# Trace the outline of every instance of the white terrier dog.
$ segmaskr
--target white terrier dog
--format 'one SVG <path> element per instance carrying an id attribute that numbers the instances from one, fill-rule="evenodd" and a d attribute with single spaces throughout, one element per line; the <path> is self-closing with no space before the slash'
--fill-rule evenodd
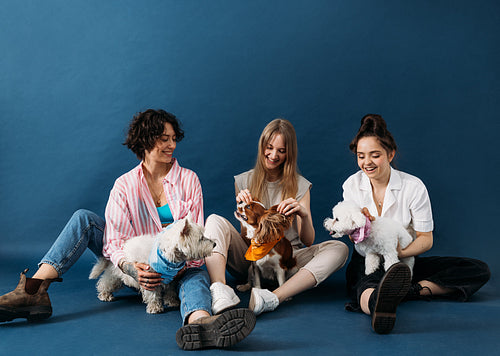
<path id="1" fill-rule="evenodd" d="M 165 278 L 164 273 L 176 275 L 178 270 L 182 269 L 185 265 L 185 261 L 200 259 L 210 255 L 215 246 L 215 242 L 205 237 L 203 227 L 191 221 L 190 214 L 185 218 L 174 222 L 156 236 L 148 235 L 137 236 L 126 241 L 123 248 L 126 262 L 135 262 L 148 264 Z M 110 301 L 114 300 L 113 292 L 121 288 L 123 284 L 140 290 L 143 302 L 147 304 L 146 313 L 161 313 L 164 309 L 164 303 L 170 307 L 176 307 L 180 305 L 175 289 L 176 280 L 171 281 L 165 280 L 167 284 L 163 283 L 153 291 L 144 290 L 135 279 L 124 273 L 107 259 L 100 258 L 90 273 L 89 279 L 96 279 L 102 274 L 97 283 L 98 298 L 102 301 Z"/>
<path id="2" fill-rule="evenodd" d="M 405 248 L 414 240 L 409 233 L 401 224 L 391 219 L 382 217 L 376 217 L 375 221 L 371 221 L 361 212 L 361 208 L 354 203 L 349 201 L 342 201 L 333 208 L 333 218 L 328 218 L 324 220 L 324 226 L 334 238 L 339 238 L 345 235 L 350 235 L 356 249 L 360 255 L 365 256 L 365 275 L 375 272 L 378 268 L 380 263 L 380 256 L 384 257 L 384 269 L 386 270 L 395 263 L 399 262 L 397 248 L 399 242 L 400 248 Z M 408 257 L 401 260 L 413 270 L 414 262 L 414 257 Z"/>

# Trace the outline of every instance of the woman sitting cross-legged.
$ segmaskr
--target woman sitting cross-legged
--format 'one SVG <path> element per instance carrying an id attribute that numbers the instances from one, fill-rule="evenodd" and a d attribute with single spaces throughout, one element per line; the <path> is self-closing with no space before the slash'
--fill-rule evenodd
<path id="1" fill-rule="evenodd" d="M 277 212 L 287 215 L 296 214 L 292 225 L 285 233 L 285 238 L 289 240 L 293 248 L 293 255 L 297 262 L 297 269 L 288 273 L 285 283 L 273 290 L 252 288 L 249 307 L 257 315 L 263 312 L 269 312 L 288 299 L 319 284 L 345 264 L 348 256 L 348 248 L 344 243 L 334 240 L 313 244 L 315 237 L 310 207 L 310 193 L 311 183 L 297 172 L 297 141 L 294 128 L 288 120 L 277 119 L 270 122 L 264 129 L 259 140 L 256 166 L 254 168 L 235 177 L 236 203 L 241 202 L 250 203 L 255 199 L 263 203 L 266 208 L 277 205 Z M 216 314 L 235 306 L 241 301 L 232 288 L 226 284 L 225 272 L 227 267 L 228 272 L 239 280 L 246 280 L 250 262 L 245 257 L 248 246 L 242 239 L 239 233 L 227 219 L 217 215 L 210 215 L 206 222 L 206 236 L 217 242 L 213 254 L 206 258 L 206 265 L 211 279 L 212 311 Z"/>

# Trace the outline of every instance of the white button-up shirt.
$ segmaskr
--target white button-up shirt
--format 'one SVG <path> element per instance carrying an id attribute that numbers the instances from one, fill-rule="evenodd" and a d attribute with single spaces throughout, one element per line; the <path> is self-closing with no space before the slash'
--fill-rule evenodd
<path id="1" fill-rule="evenodd" d="M 415 231 L 424 232 L 429 232 L 433 230 L 433 222 L 431 205 L 427 190 L 422 181 L 418 178 L 409 174 L 396 170 L 391 167 L 391 173 L 389 182 L 385 194 L 381 216 L 393 219 L 401 223 L 410 233 L 415 239 L 416 235 Z M 348 178 L 343 185 L 343 198 L 354 202 L 361 207 L 365 207 L 369 209 L 371 215 L 376 216 L 378 215 L 376 204 L 373 198 L 371 183 L 369 179 L 364 172 L 360 170 Z"/>

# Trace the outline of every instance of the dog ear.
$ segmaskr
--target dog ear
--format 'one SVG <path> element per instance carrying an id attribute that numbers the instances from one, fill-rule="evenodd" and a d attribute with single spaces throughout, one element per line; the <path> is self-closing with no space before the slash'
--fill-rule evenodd
<path id="1" fill-rule="evenodd" d="M 189 235 L 191 231 L 191 227 L 187 218 L 186 218 L 184 222 L 184 226 L 181 232 L 181 237 L 185 237 L 189 236 Z"/>
<path id="2" fill-rule="evenodd" d="M 273 205 L 275 206 L 271 206 L 267 211 L 269 213 L 283 215 L 281 216 L 287 220 L 289 225 L 291 226 L 292 223 L 295 218 L 295 213 L 289 215 L 285 215 L 280 213 L 278 213 L 277 209 L 278 205 Z"/>
<path id="3" fill-rule="evenodd" d="M 284 215 L 279 213 L 266 213 L 261 219 L 258 228 L 256 229 L 254 239 L 261 243 L 266 243 L 274 241 L 279 237 L 284 235 L 284 231 L 290 226 L 290 222 L 288 218 Z"/>

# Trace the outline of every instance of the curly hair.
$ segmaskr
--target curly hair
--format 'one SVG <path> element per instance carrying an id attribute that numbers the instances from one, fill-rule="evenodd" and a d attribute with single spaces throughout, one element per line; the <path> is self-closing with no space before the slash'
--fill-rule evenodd
<path id="1" fill-rule="evenodd" d="M 149 109 L 145 111 L 137 114 L 133 118 L 129 126 L 127 137 L 124 143 L 140 160 L 144 160 L 146 151 L 150 151 L 156 145 L 157 141 L 164 132 L 165 127 L 165 123 L 170 123 L 174 129 L 176 142 L 180 142 L 184 136 L 184 131 L 181 129 L 180 124 L 175 115 L 160 109 L 158 110 Z"/>

